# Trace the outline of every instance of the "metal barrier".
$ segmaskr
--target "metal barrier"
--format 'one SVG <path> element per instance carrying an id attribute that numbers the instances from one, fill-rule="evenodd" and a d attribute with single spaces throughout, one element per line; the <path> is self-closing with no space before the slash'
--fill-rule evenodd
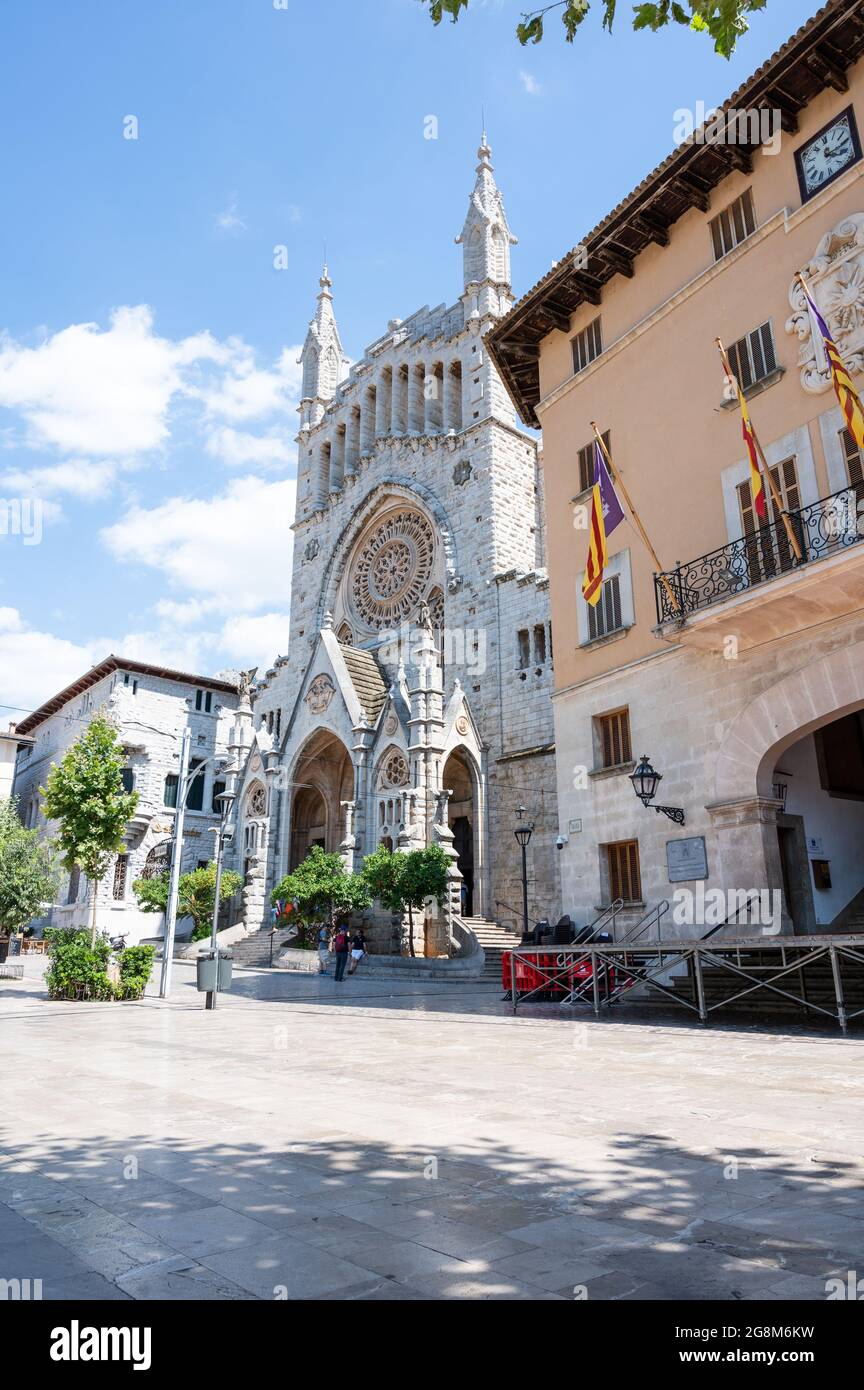
<path id="1" fill-rule="evenodd" d="M 845 995 L 844 963 L 860 966 L 858 985 L 864 983 L 864 935 L 833 937 L 748 938 L 731 941 L 663 941 L 633 946 L 632 941 L 567 947 L 523 949 L 510 953 L 510 974 L 513 1011 L 539 993 L 558 990 L 562 995 L 561 1003 L 578 1003 L 590 994 L 596 1016 L 617 1002 L 632 989 L 642 985 L 696 1014 L 705 1026 L 716 1012 L 761 991 L 797 1004 L 802 1010 L 835 1020 L 845 1035 L 850 1022 L 864 1015 L 864 1006 L 850 1010 Z M 821 962 L 829 962 L 832 1000 L 808 997 L 806 971 Z M 712 1002 L 705 993 L 705 966 L 743 983 L 735 992 Z M 691 1000 L 671 988 L 659 978 L 684 965 L 695 997 Z M 519 990 L 520 972 L 524 982 L 537 975 L 541 981 L 528 991 Z M 785 987 L 797 979 L 797 991 Z M 547 964 L 537 959 L 543 956 L 551 957 Z M 575 975 L 581 969 L 582 977 L 576 982 Z"/>

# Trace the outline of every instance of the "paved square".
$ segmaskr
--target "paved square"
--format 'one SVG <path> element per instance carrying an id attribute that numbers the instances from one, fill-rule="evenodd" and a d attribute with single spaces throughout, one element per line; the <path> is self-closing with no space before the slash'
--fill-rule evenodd
<path id="1" fill-rule="evenodd" d="M 21 983 L 0 983 L 3 1078 L 0 1096 L 0 1278 L 42 1279 L 44 1297 L 55 1299 L 723 1299 L 825 1299 L 827 1279 L 864 1271 L 862 1039 L 801 1030 L 734 1027 L 701 1031 L 692 1025 L 637 1012 L 602 1021 L 555 1006 L 528 1006 L 514 1019 L 495 986 L 330 979 L 244 970 L 213 1013 L 205 1013 L 190 967 L 178 965 L 173 999 L 121 1006 L 49 1004 L 35 959 Z"/>

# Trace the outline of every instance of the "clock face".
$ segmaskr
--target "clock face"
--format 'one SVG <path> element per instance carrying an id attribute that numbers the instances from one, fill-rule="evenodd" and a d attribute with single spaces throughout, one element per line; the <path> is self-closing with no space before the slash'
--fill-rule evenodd
<path id="1" fill-rule="evenodd" d="M 845 113 L 819 134 L 798 152 L 799 171 L 804 195 L 809 198 L 860 158 L 861 152 L 853 116 L 850 111 Z"/>

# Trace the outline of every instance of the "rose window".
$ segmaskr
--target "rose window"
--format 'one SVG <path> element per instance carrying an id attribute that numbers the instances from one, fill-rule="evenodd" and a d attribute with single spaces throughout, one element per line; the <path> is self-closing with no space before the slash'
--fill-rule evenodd
<path id="1" fill-rule="evenodd" d="M 401 787 L 407 785 L 409 778 L 409 769 L 407 760 L 401 752 L 396 751 L 388 756 L 382 767 L 381 780 L 383 785 L 389 787 Z"/>
<path id="2" fill-rule="evenodd" d="M 432 577 L 435 558 L 434 532 L 426 517 L 412 510 L 404 509 L 391 513 L 366 536 L 352 565 L 349 580 L 349 589 L 353 606 L 366 625 L 375 630 L 397 625 L 409 617 L 426 594 Z"/>
<path id="3" fill-rule="evenodd" d="M 259 787 L 254 789 L 250 794 L 248 804 L 248 814 L 252 816 L 263 816 L 266 812 L 266 794 L 263 788 Z"/>

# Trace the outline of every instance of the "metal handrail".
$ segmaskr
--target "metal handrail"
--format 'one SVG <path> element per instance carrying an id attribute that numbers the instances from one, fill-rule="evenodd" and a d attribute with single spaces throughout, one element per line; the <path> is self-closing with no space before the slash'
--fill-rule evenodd
<path id="1" fill-rule="evenodd" d="M 783 513 L 777 520 L 671 571 L 654 575 L 658 624 L 679 620 L 690 614 L 740 594 L 791 571 L 864 541 L 864 516 L 859 509 L 864 501 L 864 487 L 850 486 L 799 509 Z M 801 551 L 801 560 L 796 557 L 783 516 L 789 519 Z"/>
<path id="2" fill-rule="evenodd" d="M 514 914 L 513 919 L 518 925 L 520 930 L 523 919 L 523 914 L 521 909 L 516 909 L 510 904 L 503 900 L 495 899 L 495 905 L 496 909 L 502 906 L 508 908 L 509 912 Z M 549 920 L 543 911 L 538 914 L 536 900 L 533 904 L 534 911 L 529 914 L 529 919 L 534 921 L 541 920 Z M 500 914 L 496 913 L 496 919 Z"/>
<path id="3" fill-rule="evenodd" d="M 613 940 L 618 913 L 623 909 L 624 900 L 620 897 L 601 911 L 599 915 L 590 925 L 593 937 L 606 927 L 608 918 L 612 928 Z"/>

